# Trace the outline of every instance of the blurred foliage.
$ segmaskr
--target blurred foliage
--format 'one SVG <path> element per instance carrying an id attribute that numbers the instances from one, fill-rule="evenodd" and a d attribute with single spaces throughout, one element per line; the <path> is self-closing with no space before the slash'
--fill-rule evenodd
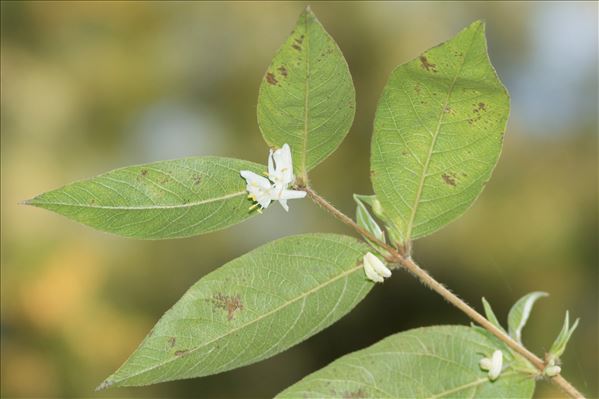
<path id="1" fill-rule="evenodd" d="M 230 156 L 263 162 L 267 150 L 256 125 L 256 99 L 259 82 L 274 53 L 290 31 L 305 3 L 83 2 L 1 2 L 2 300 L 2 395 L 6 397 L 90 397 L 93 388 L 125 360 L 158 318 L 202 275 L 257 246 L 282 235 L 313 231 L 349 232 L 307 201 L 298 201 L 288 215 L 276 206 L 263 216 L 221 232 L 183 240 L 155 241 L 129 240 L 102 234 L 45 211 L 16 205 L 18 201 L 69 182 L 129 164 L 201 154 Z M 537 354 L 547 350 L 558 332 L 566 309 L 582 320 L 564 357 L 564 375 L 591 397 L 598 396 L 598 347 L 597 66 L 597 3 L 500 2 L 320 3 L 311 6 L 344 51 L 357 89 L 357 116 L 349 135 L 338 151 L 312 173 L 313 186 L 347 213 L 353 214 L 352 192 L 371 193 L 367 158 L 377 97 L 393 68 L 444 40 L 475 19 L 486 18 L 492 60 L 512 95 L 512 114 L 501 161 L 483 195 L 464 217 L 438 233 L 416 243 L 415 257 L 438 278 L 478 308 L 484 294 L 503 321 L 512 302 L 529 291 L 542 290 L 552 294 L 538 303 L 524 333 L 524 340 Z M 101 393 L 97 397 L 131 396 L 140 397 L 268 397 L 339 356 L 371 344 L 392 333 L 419 326 L 468 322 L 464 316 L 408 275 L 400 273 L 371 294 L 357 309 L 332 327 L 287 352 L 259 364 L 211 377 Z M 537 397 L 561 397 L 551 385 L 541 384 Z"/>

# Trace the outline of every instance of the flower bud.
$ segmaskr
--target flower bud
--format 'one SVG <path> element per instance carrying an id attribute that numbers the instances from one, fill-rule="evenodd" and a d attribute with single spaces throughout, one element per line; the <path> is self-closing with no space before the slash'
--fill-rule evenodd
<path id="1" fill-rule="evenodd" d="M 544 374 L 549 377 L 553 377 L 557 375 L 561 372 L 561 367 L 556 365 L 551 365 L 553 366 L 549 366 L 544 369 Z"/>
<path id="2" fill-rule="evenodd" d="M 499 376 L 502 370 L 503 364 L 503 355 L 501 351 L 500 350 L 496 350 L 493 354 L 491 360 L 491 366 L 489 369 L 488 376 L 491 381 L 495 381 Z"/>
<path id="3" fill-rule="evenodd" d="M 391 272 L 380 259 L 370 252 L 363 256 L 363 265 L 366 276 L 371 280 L 375 282 L 383 282 L 385 278 L 391 277 Z"/>

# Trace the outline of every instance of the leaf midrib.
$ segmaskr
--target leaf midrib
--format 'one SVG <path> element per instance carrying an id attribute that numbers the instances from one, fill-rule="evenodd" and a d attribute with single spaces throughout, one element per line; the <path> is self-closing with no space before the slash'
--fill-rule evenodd
<path id="1" fill-rule="evenodd" d="M 125 377 L 119 380 L 110 381 L 109 385 L 119 384 L 122 382 L 138 376 L 183 358 L 201 349 L 256 323 L 269 316 L 278 312 L 296 302 L 303 299 L 338 280 L 351 274 L 363 267 L 364 265 L 360 264 L 311 289 L 305 292 L 293 299 L 262 315 L 255 319 L 229 331 L 225 334 L 219 336 L 209 341 L 204 343 L 200 346 L 191 349 L 183 355 L 179 357 L 175 357 Z M 108 382 L 110 379 L 109 377 L 103 384 Z"/>
<path id="2" fill-rule="evenodd" d="M 305 180 L 307 176 L 306 166 L 308 134 L 309 130 L 308 128 L 309 116 L 309 94 L 310 86 L 309 82 L 310 74 L 310 49 L 309 44 L 310 38 L 308 21 L 310 16 L 309 12 L 307 12 L 304 20 L 305 38 L 305 53 L 306 51 L 305 62 L 306 74 L 305 74 L 304 97 L 304 127 L 302 159 L 302 165 L 301 172 Z"/>
<path id="3" fill-rule="evenodd" d="M 35 199 L 25 202 L 25 204 L 30 205 L 37 206 L 50 205 L 72 207 L 77 207 L 95 209 L 118 210 L 148 210 L 179 209 L 183 209 L 187 208 L 224 200 L 236 197 L 245 194 L 245 190 L 222 196 L 199 201 L 191 202 L 185 204 L 167 205 L 130 206 L 114 206 L 90 204 L 82 204 L 58 202 L 44 201 L 36 202 Z"/>
<path id="4" fill-rule="evenodd" d="M 473 387 L 479 386 L 489 381 L 488 376 L 483 378 L 479 379 L 469 383 L 461 385 L 440 393 L 434 395 L 427 398 L 428 399 L 437 399 L 445 396 L 451 394 Z M 501 374 L 501 378 L 506 378 L 513 375 L 515 375 L 518 373 L 511 371 L 513 372 L 506 372 Z"/>
<path id="5" fill-rule="evenodd" d="M 475 39 L 475 35 L 473 35 L 468 50 L 464 52 L 462 62 L 449 88 L 447 96 L 442 108 L 440 109 L 440 113 L 430 147 L 422 171 L 414 202 L 411 211 L 409 220 L 406 231 L 406 242 L 409 242 L 411 238 L 413 225 L 418 209 L 418 207 L 426 179 L 428 174 L 428 170 L 432 156 L 440 130 L 441 125 L 446 113 L 444 111 L 448 105 L 455 85 L 461 73 L 467 57 L 471 49 Z"/>

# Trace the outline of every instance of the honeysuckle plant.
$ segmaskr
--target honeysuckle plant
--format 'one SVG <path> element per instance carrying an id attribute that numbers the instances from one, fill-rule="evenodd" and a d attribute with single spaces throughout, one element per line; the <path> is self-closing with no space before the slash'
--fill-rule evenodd
<path id="1" fill-rule="evenodd" d="M 259 127 L 270 150 L 266 166 L 243 160 L 219 157 L 194 157 L 125 167 L 42 194 L 25 203 L 55 212 L 102 231 L 139 239 L 168 239 L 198 235 L 223 229 L 257 215 L 276 200 L 288 211 L 287 200 L 307 197 L 353 230 L 359 238 L 343 235 L 315 233 L 283 237 L 253 250 L 203 277 L 162 317 L 124 364 L 99 385 L 98 389 L 145 385 L 173 380 L 206 376 L 241 367 L 276 355 L 328 327 L 352 310 L 376 285 L 391 277 L 391 269 L 406 270 L 472 319 L 471 326 L 434 326 L 399 332 L 367 348 L 344 356 L 278 394 L 279 398 L 334 397 L 480 397 L 499 398 L 532 397 L 537 381 L 544 379 L 552 381 L 573 397 L 583 396 L 561 376 L 562 366 L 559 359 L 579 321 L 570 326 L 568 312 L 562 330 L 544 359 L 525 349 L 521 334 L 536 301 L 548 294 L 538 291 L 524 296 L 510 309 L 506 330 L 499 322 L 489 303 L 483 298 L 484 317 L 420 267 L 413 258 L 412 241 L 435 232 L 463 214 L 480 194 L 499 158 L 509 110 L 509 97 L 488 58 L 484 23 L 476 21 L 450 39 L 394 69 L 380 97 L 374 121 L 370 172 L 374 194 L 356 194 L 356 220 L 340 212 L 310 186 L 309 172 L 335 151 L 351 128 L 355 110 L 355 91 L 349 69 L 340 49 L 309 8 L 302 13 L 292 33 L 274 57 L 261 82 L 257 110 Z"/>

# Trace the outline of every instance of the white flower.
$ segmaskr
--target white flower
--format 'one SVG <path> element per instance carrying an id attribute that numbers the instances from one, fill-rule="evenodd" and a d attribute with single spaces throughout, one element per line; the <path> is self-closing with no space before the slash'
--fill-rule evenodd
<path id="1" fill-rule="evenodd" d="M 269 178 L 276 186 L 285 187 L 285 188 L 295 180 L 293 173 L 293 168 L 290 148 L 288 144 L 284 144 L 282 148 L 274 151 L 271 149 L 269 153 L 268 164 L 268 174 Z"/>
<path id="2" fill-rule="evenodd" d="M 479 364 L 481 369 L 488 371 L 488 377 L 491 381 L 495 381 L 499 376 L 502 370 L 503 366 L 503 353 L 499 350 L 495 350 L 492 355 L 491 359 L 487 358 L 481 359 Z"/>
<path id="3" fill-rule="evenodd" d="M 293 167 L 290 146 L 285 143 L 281 149 L 274 150 L 270 150 L 268 161 L 268 175 L 270 180 L 274 183 L 273 190 L 273 200 L 277 200 L 286 211 L 288 211 L 287 200 L 290 199 L 304 198 L 307 193 L 303 191 L 291 190 L 287 189 L 289 185 L 295 181 L 295 177 L 293 173 Z"/>
<path id="4" fill-rule="evenodd" d="M 370 252 L 363 256 L 363 265 L 366 276 L 371 280 L 375 282 L 383 282 L 385 278 L 391 277 L 391 272 L 380 259 Z"/>
<path id="5" fill-rule="evenodd" d="M 271 183 L 267 178 L 250 171 L 242 170 L 240 173 L 247 183 L 246 189 L 249 194 L 249 198 L 257 202 L 258 205 L 262 208 L 267 208 L 272 199 L 272 193 L 273 189 Z M 249 209 L 255 208 L 254 206 Z"/>
<path id="6" fill-rule="evenodd" d="M 287 189 L 289 185 L 294 182 L 293 167 L 290 148 L 288 144 L 284 144 L 281 149 L 274 150 L 270 149 L 268 160 L 268 179 L 258 175 L 250 171 L 241 171 L 241 176 L 246 179 L 247 185 L 247 189 L 250 198 L 258 203 L 249 209 L 252 209 L 258 205 L 263 209 L 267 208 L 271 201 L 278 201 L 286 211 L 290 210 L 286 201 L 290 199 L 304 198 L 307 192 Z"/>

